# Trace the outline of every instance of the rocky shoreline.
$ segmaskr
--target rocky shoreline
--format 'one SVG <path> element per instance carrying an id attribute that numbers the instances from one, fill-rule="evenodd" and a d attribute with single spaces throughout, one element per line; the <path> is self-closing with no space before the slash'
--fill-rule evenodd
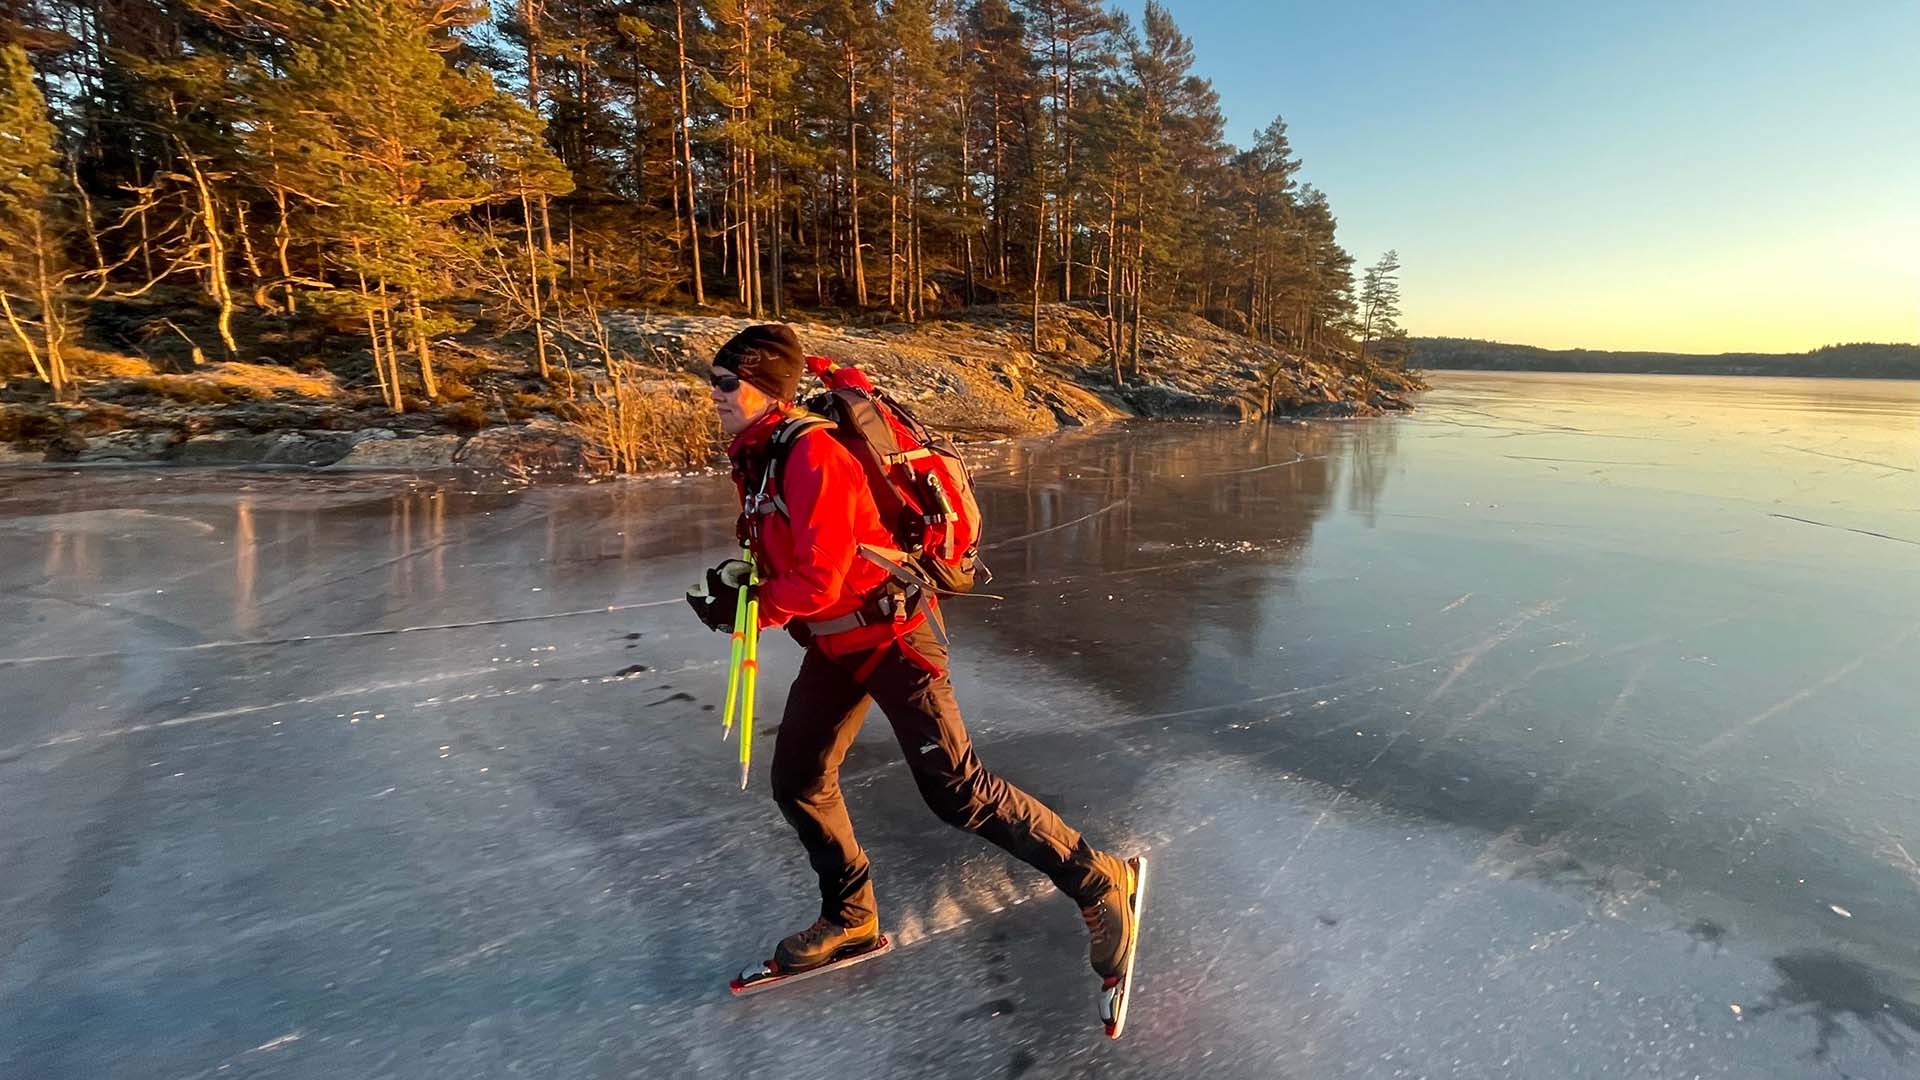
<path id="1" fill-rule="evenodd" d="M 317 367 L 303 375 L 277 366 L 224 364 L 189 373 L 158 376 L 111 369 L 88 382 L 82 402 L 52 403 L 23 379 L 0 387 L 0 465 L 161 464 L 196 466 L 266 465 L 402 471 L 464 469 L 523 477 L 587 477 L 610 472 L 610 456 L 588 423 L 525 374 L 520 342 L 483 340 L 446 343 L 460 358 L 461 400 L 408 414 L 389 414 L 367 387 Z M 1425 388 L 1415 375 L 1315 363 L 1188 316 L 1153 317 L 1144 328 L 1140 372 L 1117 386 L 1103 357 L 1103 323 L 1090 308 L 1055 304 L 1043 310 L 1041 350 L 1033 351 L 1024 311 L 987 307 L 921 323 L 852 327 L 793 320 L 809 350 L 859 365 L 930 424 L 965 440 L 1014 438 L 1135 417 L 1252 421 L 1268 416 L 1347 417 L 1406 410 L 1406 392 Z M 688 416 L 703 410 L 706 357 L 750 319 L 611 311 L 602 316 L 613 351 L 629 358 L 627 387 L 647 402 L 670 404 Z M 669 454 L 654 452 L 642 465 L 659 469 L 712 464 L 719 442 L 702 428 Z M 605 372 L 583 356 L 569 359 L 566 377 L 577 392 L 607 387 Z"/>

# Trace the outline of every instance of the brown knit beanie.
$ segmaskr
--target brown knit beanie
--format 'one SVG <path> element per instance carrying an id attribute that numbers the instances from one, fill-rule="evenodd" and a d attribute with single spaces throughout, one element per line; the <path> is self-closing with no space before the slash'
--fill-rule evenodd
<path id="1" fill-rule="evenodd" d="M 805 354 L 794 331 L 786 324 L 763 324 L 751 326 L 737 334 L 718 350 L 713 363 L 713 367 L 730 370 L 742 379 L 777 400 L 790 402 L 797 391 L 805 365 Z"/>

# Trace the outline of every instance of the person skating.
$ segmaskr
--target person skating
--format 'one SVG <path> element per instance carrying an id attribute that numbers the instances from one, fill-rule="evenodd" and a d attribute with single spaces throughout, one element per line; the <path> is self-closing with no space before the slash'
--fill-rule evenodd
<path id="1" fill-rule="evenodd" d="M 1041 871 L 1080 906 L 1090 932 L 1089 963 L 1111 989 L 1123 973 L 1133 941 L 1134 866 L 1092 846 L 1045 805 L 984 767 L 973 750 L 947 675 L 948 650 L 933 624 L 935 597 L 904 586 L 885 567 L 858 555 L 860 547 L 891 548 L 895 538 L 882 522 L 862 467 L 824 424 L 805 424 L 807 414 L 793 403 L 807 359 L 794 332 L 782 324 L 751 326 L 727 342 L 713 358 L 711 397 L 731 443 L 727 450 L 743 505 L 740 534 L 753 551 L 761 579 L 756 590 L 761 628 L 786 627 L 805 652 L 788 696 L 773 753 L 770 788 L 781 813 L 796 831 L 820 883 L 819 918 L 778 943 L 773 964 L 786 973 L 803 972 L 872 949 L 881 935 L 869 863 L 854 834 L 838 781 L 839 767 L 871 701 L 886 715 L 926 804 L 942 821 L 985 839 Z M 731 630 L 735 591 L 747 584 L 748 566 L 737 559 L 712 570 L 695 606 L 710 627 Z M 777 443 L 783 441 L 773 505 L 756 505 Z"/>

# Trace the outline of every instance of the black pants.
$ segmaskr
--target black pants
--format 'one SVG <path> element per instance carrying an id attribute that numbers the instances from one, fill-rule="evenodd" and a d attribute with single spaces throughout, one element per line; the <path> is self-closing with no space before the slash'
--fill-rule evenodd
<path id="1" fill-rule="evenodd" d="M 872 654 L 859 654 L 836 660 L 809 646 L 788 697 L 772 760 L 772 793 L 782 813 L 797 832 L 820 882 L 823 916 L 851 925 L 874 918 L 876 909 L 868 858 L 856 841 L 838 781 L 839 767 L 871 701 L 876 702 L 891 723 L 922 797 L 940 820 L 987 840 L 1042 872 L 1080 905 L 1092 903 L 1113 885 L 1080 835 L 1043 804 L 983 767 L 973 751 L 947 676 L 933 674 L 890 647 L 863 684 L 852 677 Z M 912 648 L 944 669 L 947 652 L 924 624 L 906 637 Z"/>

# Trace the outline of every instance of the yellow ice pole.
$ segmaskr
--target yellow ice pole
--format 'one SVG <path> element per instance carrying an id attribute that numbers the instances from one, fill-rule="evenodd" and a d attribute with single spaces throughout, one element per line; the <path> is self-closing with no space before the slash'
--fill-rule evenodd
<path id="1" fill-rule="evenodd" d="M 748 590 L 742 589 L 736 595 L 736 605 L 731 636 L 728 689 L 723 717 L 723 743 L 731 731 L 740 685 L 742 662 L 745 656 L 746 616 L 748 605 Z M 752 562 L 751 549 L 743 546 L 742 561 Z"/>
<path id="2" fill-rule="evenodd" d="M 749 588 L 742 593 L 746 598 L 744 624 L 746 631 L 744 658 L 740 666 L 742 687 L 740 709 L 741 714 L 740 761 L 741 791 L 748 787 L 757 677 L 757 652 L 759 607 L 756 593 L 759 582 L 757 564 L 753 564 L 749 579 Z"/>

